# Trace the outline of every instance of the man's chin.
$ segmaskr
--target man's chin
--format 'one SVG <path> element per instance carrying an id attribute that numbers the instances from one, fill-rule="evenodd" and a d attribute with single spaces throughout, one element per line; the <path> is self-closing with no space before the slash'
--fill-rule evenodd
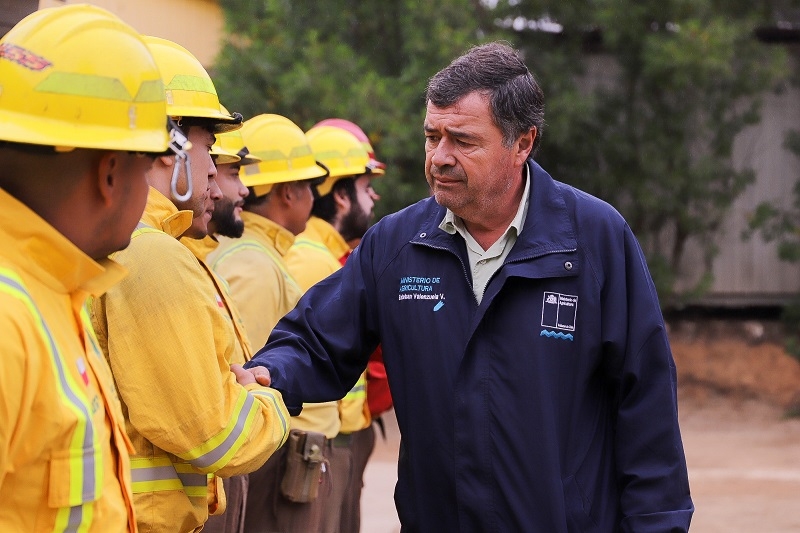
<path id="1" fill-rule="evenodd" d="M 453 195 L 447 192 L 441 190 L 437 190 L 433 192 L 433 196 L 437 203 L 438 203 L 444 207 L 452 210 L 457 204 Z"/>
<path id="2" fill-rule="evenodd" d="M 208 234 L 207 226 L 202 228 L 193 226 L 185 231 L 180 237 L 186 237 L 197 240 L 204 239 Z"/>
<path id="3" fill-rule="evenodd" d="M 244 227 L 244 221 L 240 219 L 229 219 L 222 223 L 216 222 L 216 234 L 222 236 L 233 238 L 239 238 L 243 235 Z"/>

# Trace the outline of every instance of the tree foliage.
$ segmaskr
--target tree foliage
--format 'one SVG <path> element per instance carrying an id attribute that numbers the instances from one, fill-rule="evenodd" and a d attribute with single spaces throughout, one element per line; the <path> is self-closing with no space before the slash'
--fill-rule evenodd
<path id="1" fill-rule="evenodd" d="M 761 44 L 753 36 L 753 29 L 769 16 L 762 6 L 746 2 L 716 2 L 709 0 L 671 0 L 554 2 L 545 0 L 509 2 L 504 16 L 534 18 L 546 13 L 563 25 L 563 32 L 556 37 L 540 32 L 528 32 L 523 43 L 532 67 L 540 72 L 547 98 L 549 123 L 540 160 L 554 175 L 610 202 L 624 214 L 643 246 L 662 298 L 672 304 L 704 290 L 710 283 L 711 260 L 716 252 L 714 235 L 732 203 L 755 178 L 752 169 L 732 167 L 733 140 L 743 128 L 760 120 L 760 96 L 783 76 L 784 51 Z M 707 273 L 682 295 L 673 292 L 690 238 L 703 248 Z M 568 80 L 552 75 L 559 72 L 569 72 Z"/>
<path id="2" fill-rule="evenodd" d="M 388 173 L 374 184 L 384 199 L 378 204 L 379 214 L 393 212 L 429 194 L 423 172 L 423 143 L 424 91 L 428 78 L 469 47 L 491 36 L 484 30 L 486 9 L 478 1 L 450 0 L 442 2 L 421 2 L 413 0 L 329 0 L 323 3 L 313 0 L 223 0 L 228 36 L 215 67 L 214 80 L 226 106 L 250 117 L 260 113 L 275 113 L 287 116 L 305 130 L 324 118 L 339 117 L 355 121 L 368 134 L 379 158 L 389 163 Z"/>
<path id="3" fill-rule="evenodd" d="M 328 0 L 222 0 L 229 35 L 218 60 L 214 80 L 226 106 L 249 116 L 265 112 L 284 114 L 306 129 L 323 118 L 337 116 L 354 120 L 368 133 L 380 158 L 390 164 L 387 175 L 375 184 L 383 197 L 378 214 L 394 211 L 428 194 L 423 177 L 423 94 L 428 78 L 473 44 L 502 37 L 525 51 L 527 63 L 544 88 L 548 110 L 539 161 L 557 179 L 571 183 L 612 203 L 622 212 L 641 241 L 662 298 L 670 302 L 687 243 L 691 238 L 702 244 L 709 264 L 715 252 L 713 235 L 733 201 L 753 180 L 752 170 L 733 168 L 731 158 L 734 137 L 746 126 L 759 120 L 759 95 L 772 87 L 782 74 L 782 49 L 763 45 L 752 37 L 755 25 L 769 21 L 770 5 L 742 0 L 498 0 L 437 0 Z M 710 281 L 707 277 L 696 281 L 698 291 Z M 549 32 L 557 24 L 562 31 Z"/>

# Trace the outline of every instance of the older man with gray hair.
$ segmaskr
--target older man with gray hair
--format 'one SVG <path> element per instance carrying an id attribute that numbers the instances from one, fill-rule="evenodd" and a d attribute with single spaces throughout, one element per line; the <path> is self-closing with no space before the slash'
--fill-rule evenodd
<path id="1" fill-rule="evenodd" d="M 693 510 L 677 416 L 676 373 L 656 292 L 641 249 L 623 217 L 607 203 L 551 178 L 533 159 L 543 134 L 543 93 L 517 52 L 503 43 L 491 43 L 471 49 L 429 80 L 425 122 L 426 176 L 433 195 L 373 225 L 342 269 L 309 290 L 299 305 L 278 324 L 264 347 L 249 364 L 267 367 L 290 412 L 304 402 L 339 398 L 354 384 L 376 344 L 381 344 L 402 438 L 395 500 L 404 532 L 462 531 L 591 532 L 687 532 Z"/>

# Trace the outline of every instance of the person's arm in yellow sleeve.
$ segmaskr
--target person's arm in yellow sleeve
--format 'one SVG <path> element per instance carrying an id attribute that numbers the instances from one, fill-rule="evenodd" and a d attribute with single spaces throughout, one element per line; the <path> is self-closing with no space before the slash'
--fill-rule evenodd
<path id="1" fill-rule="evenodd" d="M 233 330 L 219 311 L 214 286 L 188 249 L 180 245 L 180 251 L 168 241 L 153 243 L 154 239 L 171 239 L 167 235 L 148 236 L 149 243 L 144 247 L 145 236 L 135 239 L 127 253 L 138 255 L 125 263 L 131 274 L 98 301 L 105 309 L 109 358 L 120 396 L 128 409 L 130 424 L 144 437 L 156 446 L 189 462 L 202 471 L 227 476 L 255 471 L 284 442 L 288 431 L 288 416 L 279 392 L 256 385 L 240 386 L 229 367 L 228 353 L 234 341 Z"/>
<path id="2" fill-rule="evenodd" d="M 293 308 L 299 295 L 299 290 L 294 291 L 294 296 L 288 294 L 287 283 L 283 273 L 273 259 L 260 250 L 244 249 L 223 257 L 220 261 L 211 263 L 215 273 L 227 281 L 230 292 L 244 324 L 251 346 L 257 350 L 265 344 L 270 332 L 281 318 Z"/>

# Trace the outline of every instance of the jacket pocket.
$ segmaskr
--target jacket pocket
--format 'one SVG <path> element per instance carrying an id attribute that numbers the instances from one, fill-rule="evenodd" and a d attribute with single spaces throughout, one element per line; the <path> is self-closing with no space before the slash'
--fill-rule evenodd
<path id="1" fill-rule="evenodd" d="M 96 457 L 94 448 L 74 449 L 58 450 L 51 455 L 49 471 L 48 506 L 52 508 L 74 507 L 97 500 L 102 486 L 102 470 L 96 473 L 96 469 L 102 469 L 102 458 Z"/>

